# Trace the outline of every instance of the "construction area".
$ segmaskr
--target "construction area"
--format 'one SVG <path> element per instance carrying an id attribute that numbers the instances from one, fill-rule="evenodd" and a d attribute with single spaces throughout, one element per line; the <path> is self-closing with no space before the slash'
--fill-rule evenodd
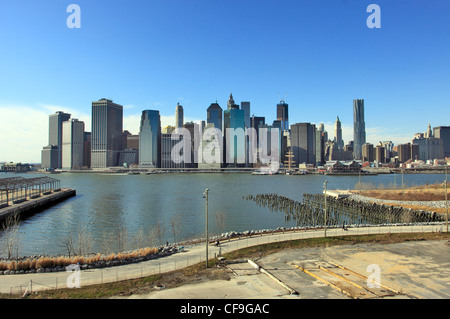
<path id="1" fill-rule="evenodd" d="M 145 295 L 133 295 L 127 298 L 200 299 L 208 298 L 219 299 L 225 298 L 254 299 L 267 298 L 300 299 L 450 299 L 450 243 L 446 240 L 436 241 L 408 242 L 388 244 L 364 244 L 327 247 L 318 247 L 286 250 L 254 260 L 243 260 L 238 263 L 232 263 L 227 266 L 233 274 L 229 280 L 217 280 L 185 285 L 180 287 L 155 291 Z"/>

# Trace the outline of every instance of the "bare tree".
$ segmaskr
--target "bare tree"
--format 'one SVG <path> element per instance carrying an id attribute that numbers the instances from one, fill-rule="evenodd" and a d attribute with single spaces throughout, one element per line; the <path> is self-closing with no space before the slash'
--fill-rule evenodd
<path id="1" fill-rule="evenodd" d="M 13 258 L 13 254 L 15 253 L 17 258 L 19 253 L 20 245 L 20 238 L 18 232 L 20 219 L 18 212 L 8 216 L 4 222 L 2 226 L 4 237 L 4 249 L 8 258 L 9 259 Z"/>
<path id="2" fill-rule="evenodd" d="M 91 235 L 87 231 L 85 226 L 81 227 L 78 232 L 77 244 L 78 254 L 81 256 L 90 253 L 92 248 L 93 242 Z"/>
<path id="3" fill-rule="evenodd" d="M 151 237 L 158 239 L 158 244 L 161 245 L 164 237 L 165 231 L 165 227 L 159 220 L 158 223 L 152 227 L 151 232 Z"/>
<path id="4" fill-rule="evenodd" d="M 171 227 L 174 240 L 174 243 L 180 242 L 182 229 L 182 224 L 181 217 L 178 215 L 173 215 L 171 219 L 170 224 Z"/>
<path id="5" fill-rule="evenodd" d="M 65 236 L 62 241 L 62 244 L 65 249 L 66 250 L 69 257 L 70 258 L 72 254 L 75 254 L 74 241 L 73 233 L 71 232 Z"/>
<path id="6" fill-rule="evenodd" d="M 215 216 L 215 220 L 216 226 L 219 231 L 219 235 L 222 234 L 223 230 L 225 226 L 225 213 L 223 212 L 217 212 Z"/>
<path id="7" fill-rule="evenodd" d="M 117 233 L 117 237 L 116 237 L 118 248 L 118 252 L 121 252 L 125 251 L 127 240 L 127 231 L 125 227 L 121 227 L 118 231 Z"/>
<path id="8" fill-rule="evenodd" d="M 132 246 L 133 250 L 135 248 L 140 249 L 138 248 L 143 248 L 145 244 L 145 236 L 143 231 L 142 229 L 140 230 L 134 234 L 133 238 L 133 242 Z"/>

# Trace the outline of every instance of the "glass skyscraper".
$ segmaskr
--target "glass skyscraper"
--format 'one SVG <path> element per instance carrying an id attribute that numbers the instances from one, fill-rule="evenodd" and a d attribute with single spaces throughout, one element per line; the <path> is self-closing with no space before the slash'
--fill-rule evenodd
<path id="1" fill-rule="evenodd" d="M 365 122 L 364 119 L 364 99 L 353 99 L 353 122 L 354 126 L 353 137 L 354 137 L 353 142 L 353 155 L 354 159 L 358 160 L 362 160 L 362 147 L 366 142 Z"/>
<path id="2" fill-rule="evenodd" d="M 161 124 L 159 111 L 155 110 L 144 110 L 141 115 L 141 119 L 139 135 L 139 166 L 144 166 L 153 168 L 157 168 L 161 167 Z"/>

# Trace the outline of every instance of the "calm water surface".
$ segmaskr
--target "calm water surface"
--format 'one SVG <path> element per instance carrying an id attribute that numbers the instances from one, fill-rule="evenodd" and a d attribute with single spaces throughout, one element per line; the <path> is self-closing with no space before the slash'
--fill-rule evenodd
<path id="1" fill-rule="evenodd" d="M 219 233 L 215 215 L 224 215 L 224 231 L 240 231 L 295 226 L 294 222 L 285 223 L 283 214 L 272 212 L 268 209 L 257 207 L 254 202 L 245 200 L 241 197 L 251 194 L 275 193 L 300 201 L 303 193 L 320 193 L 323 189 L 323 182 L 328 179 L 328 189 L 352 189 L 359 180 L 359 176 L 324 176 L 312 175 L 296 176 L 288 175 L 258 176 L 240 173 L 208 174 L 171 174 L 133 175 L 73 174 L 65 173 L 51 176 L 61 181 L 61 187 L 77 189 L 77 196 L 56 205 L 22 222 L 19 229 L 21 246 L 19 254 L 27 256 L 38 254 L 64 254 L 63 240 L 70 233 L 77 233 L 81 228 L 85 229 L 93 240 L 93 251 L 101 251 L 107 237 L 114 237 L 122 229 L 126 229 L 130 249 L 138 231 L 146 234 L 158 223 L 165 226 L 164 241 L 173 242 L 173 234 L 169 223 L 173 216 L 178 216 L 182 223 L 182 239 L 194 238 L 203 236 L 205 227 L 205 200 L 203 196 L 204 189 L 209 188 L 209 229 L 211 233 Z M 404 184 L 417 185 L 443 182 L 446 176 L 439 174 L 404 174 Z M 361 176 L 362 182 L 378 185 L 401 184 L 401 175 Z M 25 178 L 40 176 L 36 174 L 27 174 Z M 0 176 L 11 177 L 10 173 Z M 3 239 L 0 234 L 0 245 Z"/>

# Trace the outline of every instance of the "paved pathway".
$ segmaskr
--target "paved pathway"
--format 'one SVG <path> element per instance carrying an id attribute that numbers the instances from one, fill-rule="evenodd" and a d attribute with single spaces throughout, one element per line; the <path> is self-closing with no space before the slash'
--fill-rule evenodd
<path id="1" fill-rule="evenodd" d="M 0 293 L 23 293 L 27 289 L 34 291 L 39 291 L 49 289 L 72 287 L 78 285 L 82 286 L 94 284 L 98 284 L 136 278 L 176 270 L 205 261 L 205 243 L 185 247 L 185 251 L 161 258 L 138 263 L 106 268 L 83 270 L 78 273 L 60 272 L 25 274 L 21 275 L 0 275 Z M 220 247 L 210 245 L 208 250 L 210 258 L 225 253 L 247 247 L 265 243 L 307 238 L 324 237 L 324 230 L 300 230 L 281 233 L 259 235 L 226 241 L 222 241 Z M 445 224 L 438 225 L 394 226 L 383 226 L 351 228 L 347 231 L 337 228 L 327 229 L 327 237 L 387 233 L 416 232 L 434 232 L 445 231 Z"/>

